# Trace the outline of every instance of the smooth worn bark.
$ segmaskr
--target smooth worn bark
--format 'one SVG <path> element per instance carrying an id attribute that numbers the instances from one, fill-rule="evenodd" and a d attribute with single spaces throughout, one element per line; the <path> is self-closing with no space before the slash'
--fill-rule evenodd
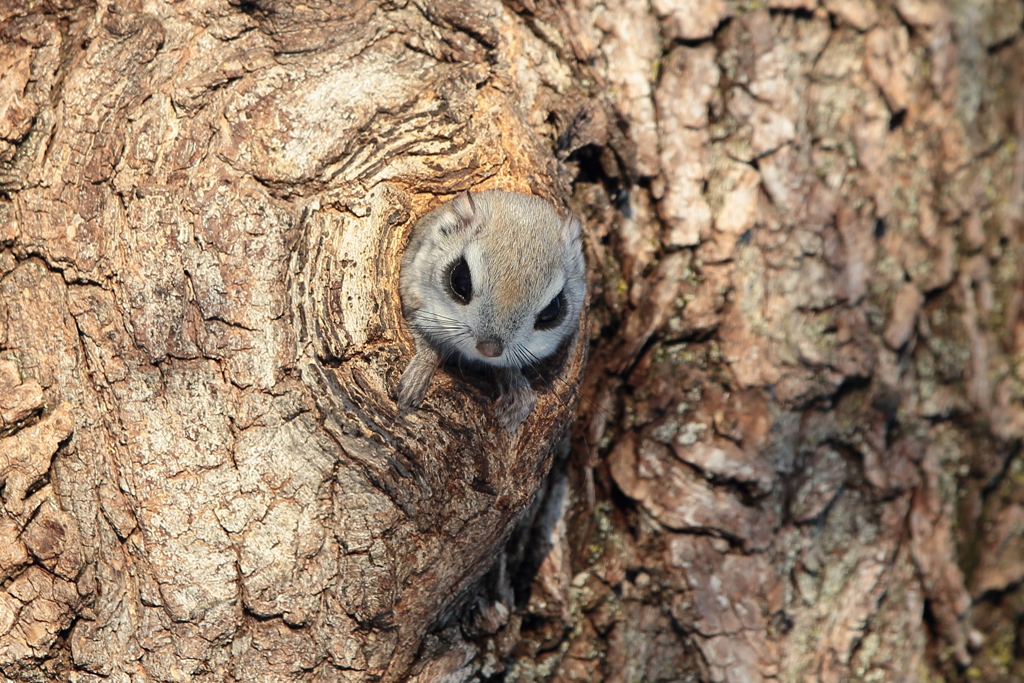
<path id="1" fill-rule="evenodd" d="M 399 681 L 807 681 L 1024 677 L 1017 625 L 1024 614 L 1020 440 L 1024 437 L 1024 10 L 1022 0 L 667 0 L 312 2 L 200 0 L 0 4 L 0 671 L 11 680 Z M 531 377 L 539 402 L 522 428 L 510 436 L 495 420 L 495 381 L 449 368 L 435 376 L 422 410 L 400 413 L 393 392 L 415 348 L 402 319 L 397 285 L 401 251 L 416 219 L 463 189 L 530 191 L 582 216 L 592 292 L 581 340 Z"/>

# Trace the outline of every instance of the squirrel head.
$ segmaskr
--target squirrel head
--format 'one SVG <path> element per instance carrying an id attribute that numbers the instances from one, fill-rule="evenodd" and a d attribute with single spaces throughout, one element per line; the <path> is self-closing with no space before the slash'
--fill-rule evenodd
<path id="1" fill-rule="evenodd" d="M 401 286 L 405 313 L 408 323 L 444 356 L 456 352 L 465 358 L 496 367 L 524 367 L 550 356 L 575 331 L 585 295 L 585 268 L 580 242 L 581 221 L 573 215 L 561 220 L 550 203 L 532 195 L 500 191 L 488 191 L 477 194 L 463 193 L 428 214 L 417 224 L 403 259 Z"/>

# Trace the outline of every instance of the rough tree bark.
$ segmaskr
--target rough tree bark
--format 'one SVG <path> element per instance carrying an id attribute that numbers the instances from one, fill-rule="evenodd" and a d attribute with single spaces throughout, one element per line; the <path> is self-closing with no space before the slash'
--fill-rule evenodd
<path id="1" fill-rule="evenodd" d="M 1024 617 L 1024 460 L 1024 4 L 1019 0 L 664 0 L 307 2 L 214 0 L 26 3 L 0 0 L 0 675 L 11 680 L 98 681 L 467 681 L 869 681 L 1024 677 L 1018 622 Z M 396 283 L 401 248 L 416 218 L 457 191 L 495 187 L 536 193 L 583 215 L 592 285 L 590 318 L 581 342 L 534 379 L 540 402 L 519 434 L 506 436 L 487 411 L 496 391 L 486 378 L 439 374 L 423 410 L 400 417 L 390 396 L 413 347 L 400 315 Z"/>

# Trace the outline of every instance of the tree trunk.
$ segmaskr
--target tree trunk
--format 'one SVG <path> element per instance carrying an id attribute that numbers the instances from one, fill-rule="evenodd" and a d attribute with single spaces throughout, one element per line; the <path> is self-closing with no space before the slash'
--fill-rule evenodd
<path id="1" fill-rule="evenodd" d="M 1021 441 L 1024 432 L 1024 14 L 1022 0 L 605 0 L 466 0 L 293 3 L 281 0 L 85 3 L 0 1 L 0 670 L 7 679 L 69 681 L 764 681 L 908 680 L 1024 677 L 1024 551 Z M 399 414 L 392 393 L 413 349 L 396 292 L 402 248 L 417 218 L 461 190 L 490 188 L 532 192 L 582 216 L 592 284 L 589 320 L 561 363 L 531 377 L 540 399 L 525 425 L 510 436 L 493 419 L 494 382 L 450 368 L 437 374 L 422 410 Z"/>

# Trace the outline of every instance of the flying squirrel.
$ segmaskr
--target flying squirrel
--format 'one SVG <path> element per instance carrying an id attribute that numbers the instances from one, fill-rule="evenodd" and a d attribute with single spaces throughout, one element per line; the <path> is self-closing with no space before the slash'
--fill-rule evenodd
<path id="1" fill-rule="evenodd" d="M 492 190 L 473 194 L 466 191 L 422 217 L 415 226 L 403 256 L 400 283 L 403 313 L 415 339 L 416 353 L 400 379 L 397 391 L 398 404 L 404 411 L 420 406 L 438 365 L 453 357 L 495 369 L 501 394 L 494 407 L 497 420 L 507 431 L 515 431 L 531 412 L 537 396 L 521 370 L 549 357 L 575 333 L 585 296 L 585 267 L 580 240 L 581 220 L 572 214 L 562 220 L 549 202 L 528 194 Z"/>

